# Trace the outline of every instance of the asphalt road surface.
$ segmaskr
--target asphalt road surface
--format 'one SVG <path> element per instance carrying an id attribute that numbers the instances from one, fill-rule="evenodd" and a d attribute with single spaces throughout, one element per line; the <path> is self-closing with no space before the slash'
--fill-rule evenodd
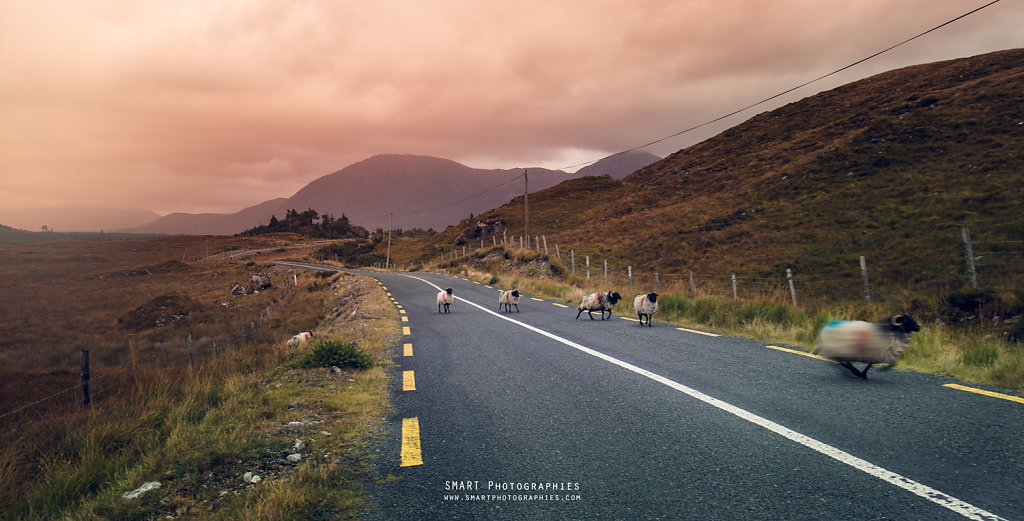
<path id="1" fill-rule="evenodd" d="M 374 520 L 716 520 L 773 519 L 796 520 L 917 520 L 1024 519 L 1024 403 L 1004 389 L 988 395 L 950 387 L 956 380 L 902 371 L 871 371 L 865 382 L 833 363 L 749 340 L 682 329 L 656 320 L 650 329 L 622 316 L 592 320 L 563 304 L 522 295 L 518 313 L 499 311 L 496 288 L 450 276 L 430 273 L 373 273 L 393 299 L 407 332 L 397 347 L 388 438 L 379 446 L 378 476 L 367 517 Z M 437 291 L 451 287 L 456 297 L 448 315 L 437 312 Z M 632 313 L 632 295 L 626 295 L 616 310 Z"/>

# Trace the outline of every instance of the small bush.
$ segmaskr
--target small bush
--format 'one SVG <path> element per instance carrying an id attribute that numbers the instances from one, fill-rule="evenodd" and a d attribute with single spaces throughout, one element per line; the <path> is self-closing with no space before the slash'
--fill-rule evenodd
<path id="1" fill-rule="evenodd" d="M 295 366 L 307 368 L 336 366 L 341 367 L 349 366 L 358 369 L 367 369 L 373 367 L 374 363 L 370 355 L 361 350 L 354 342 L 343 342 L 336 340 L 323 339 L 312 341 L 312 351 L 306 357 L 296 363 Z"/>
<path id="2" fill-rule="evenodd" d="M 962 363 L 967 366 L 982 367 L 992 366 L 999 357 L 999 350 L 997 345 L 991 344 L 971 342 L 965 349 L 962 356 Z"/>

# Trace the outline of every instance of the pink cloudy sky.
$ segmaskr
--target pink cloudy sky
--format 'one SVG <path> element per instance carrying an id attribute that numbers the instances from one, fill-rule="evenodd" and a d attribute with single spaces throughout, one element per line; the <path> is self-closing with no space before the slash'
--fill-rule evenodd
<path id="1" fill-rule="evenodd" d="M 141 208 L 160 212 L 231 212 L 276 197 L 287 197 L 312 180 L 378 153 L 413 153 L 449 158 L 474 167 L 567 167 L 670 135 L 825 74 L 987 3 L 983 0 L 876 0 L 836 1 L 792 0 L 352 1 L 89 0 L 2 0 L 0 10 L 0 223 L 39 228 L 16 217 L 32 210 L 65 207 Z M 647 150 L 665 156 L 764 111 L 837 85 L 897 67 L 1024 46 L 1024 2 L 1005 0 L 846 72 L 702 130 L 668 140 Z"/>

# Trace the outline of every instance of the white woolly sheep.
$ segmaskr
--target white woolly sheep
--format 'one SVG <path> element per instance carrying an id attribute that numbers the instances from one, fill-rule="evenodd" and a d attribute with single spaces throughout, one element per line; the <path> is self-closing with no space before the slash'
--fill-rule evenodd
<path id="1" fill-rule="evenodd" d="M 583 311 L 587 311 L 589 316 L 593 321 L 592 312 L 596 310 L 601 311 L 602 320 L 606 320 L 604 314 L 607 310 L 609 318 L 612 316 L 612 310 L 616 303 L 623 297 L 613 290 L 608 292 L 599 292 L 586 295 L 578 307 L 577 320 Z"/>
<path id="2" fill-rule="evenodd" d="M 450 304 L 454 302 L 453 291 L 451 288 L 447 288 L 437 294 L 437 301 L 439 313 L 442 313 L 442 306 L 444 313 L 450 313 L 449 308 Z"/>
<path id="3" fill-rule="evenodd" d="M 892 315 L 879 319 L 878 323 L 858 321 L 834 321 L 826 324 L 819 334 L 818 344 L 812 352 L 839 362 L 854 375 L 867 380 L 867 371 L 875 364 L 886 364 L 890 367 L 895 364 L 910 343 L 912 333 L 920 330 L 918 323 L 908 315 Z M 853 366 L 854 361 L 866 364 L 864 368 L 860 370 Z"/>
<path id="4" fill-rule="evenodd" d="M 512 306 L 515 306 L 516 311 L 519 312 L 518 305 L 520 297 L 518 290 L 507 290 L 501 292 L 498 297 L 499 311 L 504 308 L 506 312 L 510 312 Z"/>
<path id="5" fill-rule="evenodd" d="M 652 315 L 658 310 L 657 293 L 649 293 L 636 296 L 634 300 L 634 307 L 640 320 L 640 326 L 644 326 L 644 318 L 646 317 L 648 327 L 651 327 L 651 321 Z"/>
<path id="6" fill-rule="evenodd" d="M 313 335 L 313 333 L 309 331 L 305 331 L 295 335 L 288 340 L 287 344 L 291 345 L 298 344 L 302 344 L 309 340 Z"/>

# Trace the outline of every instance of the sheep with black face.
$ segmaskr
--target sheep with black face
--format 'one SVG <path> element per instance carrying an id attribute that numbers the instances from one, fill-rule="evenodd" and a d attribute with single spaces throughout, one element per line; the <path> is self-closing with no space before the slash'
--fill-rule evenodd
<path id="1" fill-rule="evenodd" d="M 578 307 L 577 320 L 583 311 L 588 312 L 588 316 L 593 320 L 592 311 L 601 311 L 601 319 L 605 320 L 604 312 L 608 312 L 609 319 L 612 315 L 612 310 L 616 303 L 623 297 L 615 291 L 610 291 L 606 292 L 599 292 L 586 295 Z"/>
<path id="2" fill-rule="evenodd" d="M 826 324 L 819 334 L 818 342 L 813 352 L 838 362 L 856 376 L 866 379 L 868 370 L 875 364 L 886 364 L 891 367 L 902 355 L 911 341 L 912 333 L 920 330 L 919 324 L 909 315 L 898 314 L 883 317 L 876 323 L 860 321 L 834 321 Z M 858 369 L 852 364 L 858 362 L 866 364 L 863 369 Z"/>
<path id="3" fill-rule="evenodd" d="M 454 301 L 453 291 L 451 288 L 447 288 L 437 294 L 437 301 L 439 313 L 442 313 L 442 307 L 443 309 L 443 313 L 450 313 L 449 307 Z"/>

